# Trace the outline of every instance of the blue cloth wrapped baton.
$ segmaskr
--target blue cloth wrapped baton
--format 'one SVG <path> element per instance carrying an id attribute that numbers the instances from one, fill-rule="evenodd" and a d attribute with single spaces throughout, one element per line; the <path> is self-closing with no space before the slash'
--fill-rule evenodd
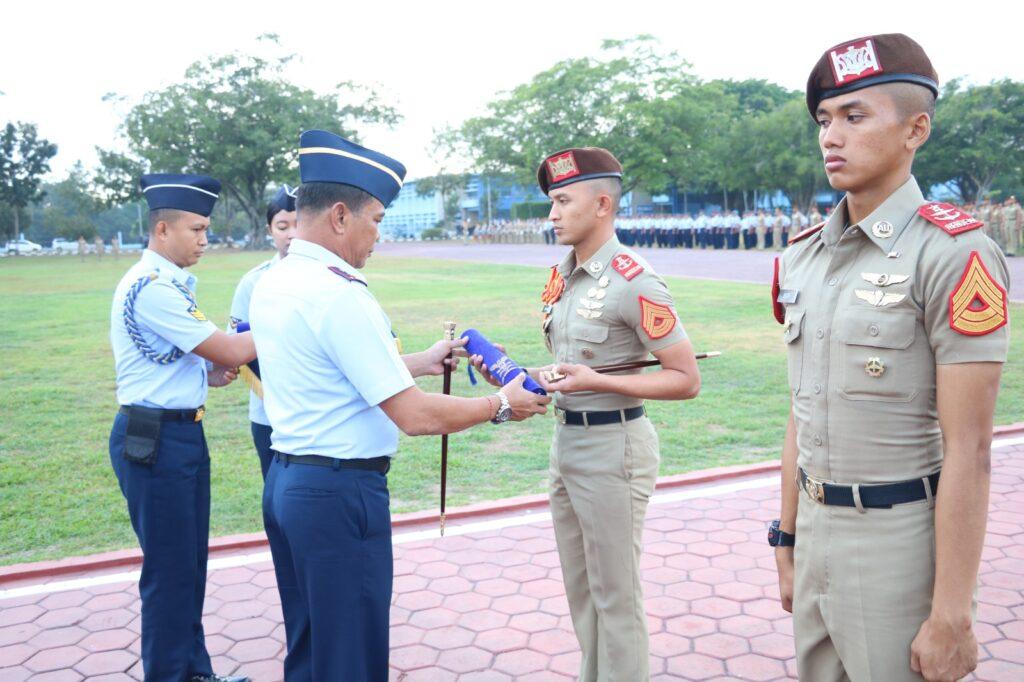
<path id="1" fill-rule="evenodd" d="M 482 357 L 492 376 L 498 379 L 502 385 L 506 385 L 525 371 L 506 354 L 496 347 L 476 329 L 467 329 L 460 337 L 468 340 L 464 350 L 470 355 L 478 355 Z M 539 395 L 547 395 L 546 391 L 531 377 L 527 374 L 523 385 L 525 389 Z M 473 367 L 469 366 L 470 382 L 475 385 L 476 379 L 472 371 Z"/>

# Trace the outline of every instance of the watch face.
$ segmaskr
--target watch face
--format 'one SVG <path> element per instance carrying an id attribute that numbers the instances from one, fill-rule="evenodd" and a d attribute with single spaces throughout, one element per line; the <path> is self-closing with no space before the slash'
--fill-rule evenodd
<path id="1" fill-rule="evenodd" d="M 512 415 L 512 411 L 511 407 L 502 407 L 499 411 L 496 417 L 496 421 L 501 422 L 506 422 L 510 419 Z"/>

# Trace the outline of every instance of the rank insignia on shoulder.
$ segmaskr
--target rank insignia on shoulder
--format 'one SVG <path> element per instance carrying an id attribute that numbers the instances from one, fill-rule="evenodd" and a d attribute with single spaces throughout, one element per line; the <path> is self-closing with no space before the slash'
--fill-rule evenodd
<path id="1" fill-rule="evenodd" d="M 612 260 L 612 266 L 615 271 L 628 281 L 630 281 L 645 270 L 644 268 L 632 258 L 624 254 L 618 254 Z"/>
<path id="2" fill-rule="evenodd" d="M 327 269 L 337 275 L 350 282 L 356 282 L 361 284 L 367 286 L 365 282 L 356 276 L 336 266 L 328 266 Z"/>
<path id="3" fill-rule="evenodd" d="M 979 336 L 988 334 L 1007 324 L 1008 319 L 1006 290 L 993 278 L 983 263 L 978 251 L 972 251 L 961 279 L 950 295 L 949 300 L 949 315 L 950 327 L 959 333 L 971 336 Z"/>
<path id="4" fill-rule="evenodd" d="M 559 300 L 564 290 L 566 283 L 556 266 L 552 266 L 549 279 L 542 293 L 541 301 L 548 307 Z"/>
<path id="5" fill-rule="evenodd" d="M 792 244 L 809 237 L 821 230 L 825 224 L 825 220 L 811 227 L 810 227 L 795 235 L 788 240 L 788 244 Z"/>
<path id="6" fill-rule="evenodd" d="M 640 295 L 639 300 L 641 311 L 641 326 L 651 339 L 657 340 L 667 336 L 674 328 L 676 324 L 676 316 L 670 307 L 656 303 Z"/>
<path id="7" fill-rule="evenodd" d="M 939 202 L 932 202 L 921 206 L 918 210 L 918 214 L 929 222 L 941 228 L 949 235 L 955 235 L 982 227 L 984 223 L 978 220 L 951 204 Z"/>

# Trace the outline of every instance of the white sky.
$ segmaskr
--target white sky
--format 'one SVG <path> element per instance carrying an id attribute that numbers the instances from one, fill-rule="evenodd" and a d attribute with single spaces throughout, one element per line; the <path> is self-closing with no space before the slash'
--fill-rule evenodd
<path id="1" fill-rule="evenodd" d="M 406 163 L 411 178 L 432 174 L 438 168 L 427 153 L 433 130 L 478 114 L 496 92 L 514 87 L 563 58 L 597 54 L 602 40 L 651 33 L 692 63 L 694 72 L 702 78 L 765 78 L 794 89 L 802 89 L 809 69 L 825 48 L 848 39 L 879 32 L 906 32 L 925 47 L 943 80 L 960 75 L 980 84 L 1004 76 L 1024 81 L 1020 26 L 1024 11 L 1017 3 L 976 0 L 970 3 L 833 0 L 673 2 L 539 1 L 302 2 L 231 1 L 118 2 L 64 3 L 36 0 L 6 6 L 0 50 L 0 119 L 37 122 L 41 134 L 60 145 L 52 170 L 60 177 L 77 159 L 94 166 L 94 146 L 113 147 L 123 106 L 101 101 L 104 93 L 115 92 L 136 103 L 145 92 L 179 81 L 188 65 L 211 54 L 255 50 L 258 34 L 277 32 L 286 51 L 297 53 L 301 61 L 289 74 L 302 85 L 322 91 L 345 79 L 372 85 L 405 116 L 395 129 L 363 129 L 363 142 Z"/>

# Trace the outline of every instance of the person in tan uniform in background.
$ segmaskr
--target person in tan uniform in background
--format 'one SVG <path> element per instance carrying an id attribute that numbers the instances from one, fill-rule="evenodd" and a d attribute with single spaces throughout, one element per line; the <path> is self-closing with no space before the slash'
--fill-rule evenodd
<path id="1" fill-rule="evenodd" d="M 1024 214 L 1014 195 L 1006 200 L 1002 209 L 1002 225 L 1003 231 L 1006 237 L 1005 244 L 1005 253 L 1010 256 L 1015 256 L 1020 244 L 1022 223 L 1024 223 Z"/>
<path id="2" fill-rule="evenodd" d="M 998 201 L 991 203 L 989 217 L 989 235 L 996 243 L 1005 254 L 1007 250 L 1007 243 L 1006 234 L 1004 230 L 1002 204 Z"/>
<path id="3" fill-rule="evenodd" d="M 597 148 L 577 148 L 554 153 L 542 163 L 537 175 L 542 191 L 553 200 L 550 217 L 559 244 L 573 247 L 560 264 L 554 267 L 543 295 L 545 340 L 557 364 L 551 368 L 561 379 L 553 381 L 544 370 L 530 370 L 544 388 L 554 394 L 557 418 L 550 457 L 550 497 L 555 533 L 572 621 L 582 652 L 579 680 L 635 682 L 649 678 L 648 634 L 640 576 L 641 542 L 647 503 L 654 489 L 659 463 L 658 436 L 643 406 L 644 399 L 685 400 L 697 396 L 701 382 L 692 347 L 682 327 L 666 284 L 637 253 L 620 245 L 613 229 L 622 189 L 622 166 L 609 151 Z M 656 371 L 597 374 L 591 366 L 645 360 L 651 353 L 662 363 Z"/>
<path id="4" fill-rule="evenodd" d="M 799 677 L 812 682 L 852 681 L 958 680 L 977 665 L 978 646 L 973 629 L 973 601 L 986 526 L 993 413 L 1008 345 L 1007 268 L 1002 252 L 980 229 L 982 223 L 952 205 L 926 201 L 910 171 L 915 154 L 929 137 L 939 81 L 924 50 L 906 35 L 888 34 L 851 41 L 826 51 L 810 74 L 807 104 L 819 127 L 819 142 L 829 183 L 847 195 L 824 224 L 800 234 L 778 262 L 772 302 L 787 345 L 791 411 L 782 453 L 782 517 L 769 533 L 776 555 L 783 608 L 792 611 Z"/>

